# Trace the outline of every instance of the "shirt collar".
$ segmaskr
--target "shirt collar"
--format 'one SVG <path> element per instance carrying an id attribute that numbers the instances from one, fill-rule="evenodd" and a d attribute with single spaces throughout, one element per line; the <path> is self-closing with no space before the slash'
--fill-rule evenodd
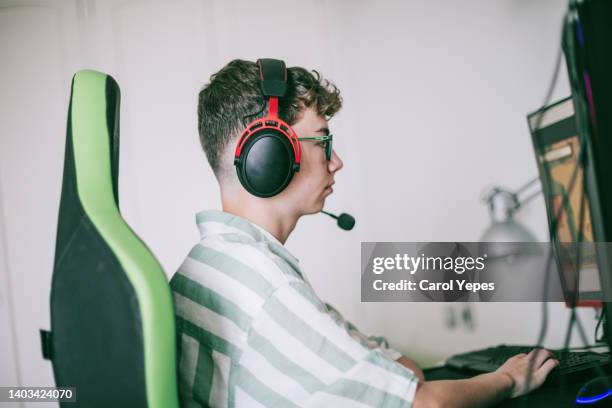
<path id="1" fill-rule="evenodd" d="M 257 242 L 264 242 L 272 252 L 284 259 L 295 269 L 299 272 L 299 260 L 290 253 L 276 237 L 262 227 L 242 217 L 227 212 L 216 210 L 205 210 L 196 214 L 196 221 L 202 239 L 214 235 L 237 234 L 251 239 Z"/>

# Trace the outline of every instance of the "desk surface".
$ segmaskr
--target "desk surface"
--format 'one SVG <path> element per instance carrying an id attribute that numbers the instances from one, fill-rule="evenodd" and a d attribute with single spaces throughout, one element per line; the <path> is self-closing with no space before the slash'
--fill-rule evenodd
<path id="1" fill-rule="evenodd" d="M 547 381 L 543 386 L 529 394 L 522 397 L 505 401 L 497 406 L 500 408 L 540 408 L 553 407 L 558 408 L 575 407 L 575 399 L 578 391 L 581 387 L 589 379 L 588 374 L 586 378 L 581 377 L 573 380 L 558 377 L 552 381 Z M 423 370 L 427 380 L 458 379 L 469 378 L 475 374 L 463 372 L 449 367 L 439 367 Z"/>

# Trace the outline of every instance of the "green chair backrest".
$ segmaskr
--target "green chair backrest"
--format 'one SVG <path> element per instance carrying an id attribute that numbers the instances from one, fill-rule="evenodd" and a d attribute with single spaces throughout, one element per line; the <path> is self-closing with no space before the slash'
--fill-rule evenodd
<path id="1" fill-rule="evenodd" d="M 51 296 L 51 331 L 47 343 L 57 385 L 76 387 L 76 403 L 61 404 L 67 407 L 145 407 L 178 408 L 177 388 L 175 324 L 170 289 L 162 269 L 153 255 L 122 218 L 118 206 L 119 110 L 120 93 L 118 85 L 112 77 L 96 71 L 82 70 L 73 77 L 68 120 L 64 169 Z"/>

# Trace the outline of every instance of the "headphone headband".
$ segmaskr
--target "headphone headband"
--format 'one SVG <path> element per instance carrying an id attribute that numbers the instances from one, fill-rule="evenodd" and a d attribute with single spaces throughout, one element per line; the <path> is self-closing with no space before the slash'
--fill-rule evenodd
<path id="1" fill-rule="evenodd" d="M 264 96 L 269 97 L 282 97 L 285 95 L 287 88 L 287 72 L 285 63 L 281 60 L 265 58 L 263 59 L 258 59 L 257 63 L 260 71 L 261 87 Z"/>

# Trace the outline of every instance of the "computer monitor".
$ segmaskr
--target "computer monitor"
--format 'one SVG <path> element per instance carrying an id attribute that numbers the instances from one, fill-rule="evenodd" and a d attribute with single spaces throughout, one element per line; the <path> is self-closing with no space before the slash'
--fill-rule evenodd
<path id="1" fill-rule="evenodd" d="M 612 53 L 610 49 L 610 40 L 612 36 L 612 0 L 570 0 L 564 24 L 562 42 L 572 93 L 571 100 L 574 112 L 574 120 L 577 138 L 565 137 L 561 143 L 569 144 L 569 149 L 561 147 L 547 158 L 554 160 L 554 156 L 567 154 L 569 150 L 578 147 L 584 151 L 576 157 L 582 157 L 583 182 L 574 187 L 578 191 L 584 191 L 588 210 L 590 230 L 588 235 L 585 231 L 582 237 L 586 239 L 590 236 L 595 243 L 603 243 L 603 250 L 597 250 L 592 260 L 598 271 L 603 308 L 606 318 L 604 325 L 604 332 L 608 345 L 612 345 L 612 336 L 610 330 L 612 319 L 612 271 L 612 252 L 607 247 L 612 241 Z M 551 229 L 551 236 L 564 236 L 573 238 L 570 228 L 557 233 Z M 553 197 L 548 205 L 549 217 L 555 205 Z M 540 171 L 543 179 L 547 178 L 545 168 Z"/>

